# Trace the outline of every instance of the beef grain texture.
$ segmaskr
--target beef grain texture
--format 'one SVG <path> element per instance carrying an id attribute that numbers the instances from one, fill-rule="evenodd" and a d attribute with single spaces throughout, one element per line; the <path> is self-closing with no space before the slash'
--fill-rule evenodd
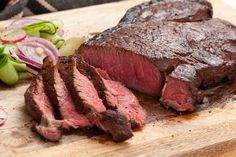
<path id="1" fill-rule="evenodd" d="M 75 104 L 77 104 L 83 113 L 93 112 L 100 113 L 105 111 L 106 109 L 98 95 L 98 93 L 95 88 L 93 84 L 86 76 L 82 74 L 77 70 L 76 63 L 76 59 L 74 58 L 60 57 L 58 62 L 58 66 L 57 66 L 62 77 L 66 85 L 68 90 L 69 90 Z"/>
<path id="2" fill-rule="evenodd" d="M 86 116 L 81 113 L 74 103 L 67 88 L 58 71 L 57 67 L 53 65 L 49 58 L 46 58 L 44 62 L 44 66 L 42 72 L 43 80 L 45 88 L 46 94 L 49 96 L 50 100 L 55 107 L 56 108 L 57 108 L 59 113 L 61 117 L 64 121 L 63 126 L 63 128 L 67 129 L 72 128 L 76 129 L 77 128 L 86 128 L 91 127 L 91 125 L 89 121 L 86 117 Z"/>
<path id="3" fill-rule="evenodd" d="M 40 124 L 35 126 L 37 133 L 41 135 L 44 138 L 50 141 L 59 141 L 61 138 L 62 134 L 59 127 L 63 123 L 60 121 L 55 119 L 54 114 L 53 108 L 44 90 L 44 87 L 42 78 L 39 74 L 39 76 L 35 77 L 32 82 L 30 86 L 26 91 L 24 95 L 25 99 L 26 108 L 29 113 L 38 123 Z"/>
<path id="4" fill-rule="evenodd" d="M 108 75 L 105 71 L 101 71 L 101 69 L 97 69 L 91 66 L 82 60 L 81 59 L 77 61 L 77 66 L 78 70 L 89 78 L 93 83 L 95 87 L 103 101 L 103 102 L 107 109 L 112 109 L 124 115 L 129 121 L 132 127 L 133 128 L 142 127 L 145 125 L 146 115 L 142 107 L 139 103 L 135 95 L 128 89 L 120 83 L 116 81 L 110 80 Z"/>
<path id="5" fill-rule="evenodd" d="M 81 105 L 84 112 L 92 124 L 96 126 L 105 132 L 111 135 L 114 141 L 119 142 L 126 140 L 133 136 L 130 124 L 127 116 L 123 115 L 116 111 L 108 111 L 103 104 L 103 101 L 99 98 L 98 93 L 93 84 L 87 77 L 91 77 L 85 73 L 81 73 L 81 69 L 77 71 L 77 62 L 75 57 L 60 57 L 58 65 L 60 73 L 62 74 L 62 77 L 66 84 L 75 103 Z M 77 58 L 79 60 L 81 58 Z M 116 96 L 113 97 L 116 98 Z"/>
<path id="6" fill-rule="evenodd" d="M 207 20 L 212 18 L 213 13 L 212 4 L 205 0 L 151 0 L 150 2 L 146 2 L 139 5 L 133 7 L 128 10 L 124 16 L 120 21 L 120 23 L 124 24 L 128 24 L 136 22 L 142 22 L 147 21 L 151 19 L 160 20 L 174 21 L 181 22 L 189 22 Z"/>
<path id="7" fill-rule="evenodd" d="M 107 71 L 111 78 L 122 82 L 129 87 L 154 96 L 159 96 L 164 84 L 164 78 L 162 74 L 169 75 L 161 99 L 162 103 L 167 107 L 171 107 L 179 111 L 184 111 L 193 110 L 195 103 L 201 101 L 200 93 L 196 89 L 201 86 L 206 86 L 213 85 L 226 77 L 231 77 L 235 71 L 236 43 L 236 30 L 235 26 L 228 22 L 218 19 L 211 19 L 211 20 L 196 22 L 186 22 L 182 23 L 178 22 L 152 20 L 145 22 L 139 22 L 114 30 L 108 35 L 93 38 L 81 47 L 79 51 L 87 62 L 92 65 Z M 175 83 L 179 85 L 177 89 L 170 85 Z"/>

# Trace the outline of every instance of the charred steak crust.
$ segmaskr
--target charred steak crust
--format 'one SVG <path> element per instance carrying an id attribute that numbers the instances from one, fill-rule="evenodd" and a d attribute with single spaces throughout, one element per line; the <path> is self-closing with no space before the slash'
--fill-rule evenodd
<path id="1" fill-rule="evenodd" d="M 151 0 L 151 1 L 140 4 L 129 9 L 128 10 L 124 16 L 120 21 L 120 24 L 130 24 L 136 22 L 142 22 L 147 21 L 151 19 L 160 20 L 174 21 L 181 22 L 190 22 L 206 20 L 211 19 L 213 15 L 213 11 L 211 3 L 205 0 Z"/>
<path id="2" fill-rule="evenodd" d="M 44 90 L 44 87 L 42 77 L 39 75 L 34 78 L 30 86 L 26 91 L 24 95 L 25 99 L 26 108 L 27 110 L 34 119 L 38 122 L 40 123 L 35 126 L 35 129 L 40 136 L 50 141 L 58 141 L 61 139 L 62 133 L 60 129 L 61 124 L 62 126 L 62 121 L 56 120 L 54 116 L 54 113 L 53 108 Z"/>
<path id="3" fill-rule="evenodd" d="M 105 129 L 107 133 L 111 133 L 112 136 L 114 141 L 119 142 L 125 141 L 126 140 L 132 137 L 133 135 L 130 125 L 129 121 L 128 120 L 125 116 L 118 112 L 111 110 L 107 110 L 98 116 L 99 120 L 99 125 L 101 128 L 105 128 L 104 131 Z"/>
<path id="4" fill-rule="evenodd" d="M 109 29 L 108 29 L 97 35 L 88 41 L 87 44 L 92 44 L 103 37 L 115 32 L 123 27 L 129 26 L 133 23 L 138 22 L 145 22 L 151 20 L 159 21 L 163 21 L 190 22 L 208 20 L 212 18 L 213 14 L 213 9 L 211 3 L 206 0 L 152 0 L 149 2 L 145 2 L 129 9 L 120 21 L 118 25 Z"/>

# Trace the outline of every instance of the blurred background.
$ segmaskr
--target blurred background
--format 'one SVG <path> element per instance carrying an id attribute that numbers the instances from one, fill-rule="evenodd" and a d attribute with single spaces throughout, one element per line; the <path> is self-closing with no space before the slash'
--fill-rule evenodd
<path id="1" fill-rule="evenodd" d="M 88 6 L 118 1 L 122 1 L 120 0 L 0 0 L 0 20 L 12 19 L 19 18 L 25 16 L 30 16 L 32 15 L 58 11 L 63 10 L 71 9 Z"/>

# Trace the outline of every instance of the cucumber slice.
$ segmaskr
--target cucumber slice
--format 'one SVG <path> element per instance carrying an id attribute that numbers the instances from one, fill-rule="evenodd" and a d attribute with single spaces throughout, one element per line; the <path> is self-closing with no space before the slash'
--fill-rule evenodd
<path id="1" fill-rule="evenodd" d="M 26 64 L 18 62 L 16 62 L 12 60 L 10 60 L 11 63 L 14 67 L 17 72 L 23 72 L 27 71 L 27 67 Z"/>
<path id="2" fill-rule="evenodd" d="M 25 31 L 21 29 L 13 29 L 11 30 L 7 30 L 2 33 L 0 39 L 1 37 L 1 41 L 4 43 L 15 43 L 23 41 L 26 37 L 27 35 Z"/>
<path id="3" fill-rule="evenodd" d="M 51 40 L 54 45 L 57 45 L 55 46 L 59 49 L 65 42 L 64 38 L 57 35 L 56 34 L 52 40 Z"/>
<path id="4" fill-rule="evenodd" d="M 49 22 L 51 22 L 56 26 L 57 30 L 58 30 L 62 29 L 64 25 L 63 21 L 59 20 L 52 20 Z"/>
<path id="5" fill-rule="evenodd" d="M 40 33 L 40 37 L 43 38 L 50 40 L 51 40 L 55 37 L 56 33 L 55 35 L 51 35 L 46 33 Z"/>
<path id="6" fill-rule="evenodd" d="M 3 53 L 4 53 L 5 45 L 0 44 L 0 54 Z"/>
<path id="7" fill-rule="evenodd" d="M 65 42 L 61 47 L 59 50 L 61 56 L 66 56 L 73 55 L 80 46 L 82 44 L 86 41 L 86 38 L 84 37 L 80 37 L 82 38 L 71 38 L 66 41 Z"/>
<path id="8" fill-rule="evenodd" d="M 41 35 L 39 31 L 32 30 L 28 30 L 27 33 L 29 35 L 35 37 L 40 37 Z"/>
<path id="9" fill-rule="evenodd" d="M 58 41 L 56 44 L 56 46 L 58 49 L 62 47 L 65 42 L 64 38 L 63 40 Z"/>
<path id="10" fill-rule="evenodd" d="M 14 67 L 9 60 L 8 56 L 5 54 L 1 54 L 0 57 L 0 80 L 8 85 L 14 85 L 18 82 L 19 78 L 17 73 Z"/>
<path id="11" fill-rule="evenodd" d="M 23 28 L 25 31 L 31 35 L 32 35 L 32 32 L 36 32 L 49 34 L 52 35 L 56 34 L 57 30 L 57 26 L 55 25 L 54 24 L 54 23 L 47 21 L 43 21 L 45 22 L 40 22 L 31 24 L 24 27 Z"/>
<path id="12" fill-rule="evenodd" d="M 33 78 L 34 75 L 28 72 L 20 72 L 18 73 L 19 79 L 20 80 Z"/>

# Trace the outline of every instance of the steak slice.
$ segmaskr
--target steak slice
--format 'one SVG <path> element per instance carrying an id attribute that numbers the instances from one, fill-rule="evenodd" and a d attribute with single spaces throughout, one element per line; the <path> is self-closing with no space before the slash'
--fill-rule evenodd
<path id="1" fill-rule="evenodd" d="M 185 111 L 192 110 L 194 103 L 201 99 L 197 91 L 199 87 L 213 85 L 225 78 L 232 76 L 235 70 L 236 46 L 236 27 L 232 24 L 223 20 L 217 19 L 212 19 L 207 21 L 195 22 L 188 22 L 182 23 L 176 22 L 151 20 L 147 22 L 137 23 L 115 30 L 111 33 L 100 38 L 94 38 L 90 40 L 85 44 L 80 47 L 79 51 L 83 56 L 86 62 L 98 68 L 105 70 L 112 79 L 120 81 L 132 88 L 153 96 L 159 96 L 164 83 L 164 79 L 163 75 L 168 75 L 167 84 L 164 89 L 161 100 L 165 105 L 181 111 Z M 187 87 L 180 87 L 187 92 L 183 92 L 178 97 L 179 89 L 175 95 L 168 94 L 169 89 L 177 89 L 168 86 L 168 81 L 172 79 L 181 81 L 183 85 Z M 191 67 L 185 70 L 184 65 Z M 179 99 L 177 103 L 172 100 Z M 171 101 L 166 101 L 168 99 Z"/>
<path id="2" fill-rule="evenodd" d="M 72 128 L 76 129 L 77 128 L 86 128 L 91 127 L 91 123 L 89 121 L 79 110 L 79 109 L 75 106 L 80 104 L 74 104 L 68 90 L 67 90 L 66 86 L 59 73 L 57 67 L 53 65 L 49 58 L 46 58 L 44 62 L 44 66 L 42 72 L 43 79 L 46 92 L 50 99 L 52 103 L 58 110 L 62 119 L 64 120 L 63 127 L 63 128 L 67 129 Z"/>
<path id="3" fill-rule="evenodd" d="M 123 114 L 128 119 L 131 124 L 132 128 L 141 127 L 145 126 L 146 115 L 134 94 L 120 83 L 116 81 L 110 80 L 108 74 L 100 69 L 97 69 L 91 66 L 85 62 L 81 59 L 77 59 L 77 66 L 78 70 L 89 78 L 93 83 L 103 101 L 104 105 L 109 109 L 112 109 L 117 111 L 118 112 Z M 104 77 L 106 77 L 106 79 L 101 76 L 100 74 L 101 72 Z"/>
<path id="4" fill-rule="evenodd" d="M 112 135 L 113 140 L 116 142 L 121 142 L 126 140 L 132 137 L 133 136 L 132 131 L 130 127 L 130 124 L 127 118 L 122 114 L 116 111 L 110 110 L 106 110 L 106 111 L 100 114 L 94 114 L 90 115 L 90 120 L 100 128 L 107 133 Z"/>
<path id="5" fill-rule="evenodd" d="M 39 74 L 39 76 L 35 77 L 30 86 L 26 91 L 24 95 L 25 99 L 26 108 L 27 110 L 34 119 L 40 123 L 40 124 L 35 126 L 37 132 L 44 138 L 50 141 L 59 141 L 61 138 L 62 134 L 60 129 L 59 128 L 62 123 L 62 121 L 56 120 L 54 116 L 54 113 L 53 108 L 44 90 L 44 87 L 42 78 Z"/>
<path id="6" fill-rule="evenodd" d="M 147 21 L 151 19 L 160 20 L 174 21 L 183 22 L 189 22 L 207 20 L 212 18 L 213 12 L 212 6 L 211 3 L 205 0 L 151 0 L 151 1 L 140 4 L 129 9 L 121 20 L 120 23 L 124 24 L 128 24 L 136 22 L 142 22 Z"/>
<path id="7" fill-rule="evenodd" d="M 76 59 L 72 58 L 62 57 L 60 57 L 58 62 L 58 66 L 57 66 L 62 77 L 66 85 L 68 90 L 69 90 L 74 102 L 75 102 L 84 113 L 93 112 L 100 113 L 106 111 L 106 109 L 98 95 L 98 94 L 92 82 L 85 76 L 78 71 L 76 65 Z"/>

